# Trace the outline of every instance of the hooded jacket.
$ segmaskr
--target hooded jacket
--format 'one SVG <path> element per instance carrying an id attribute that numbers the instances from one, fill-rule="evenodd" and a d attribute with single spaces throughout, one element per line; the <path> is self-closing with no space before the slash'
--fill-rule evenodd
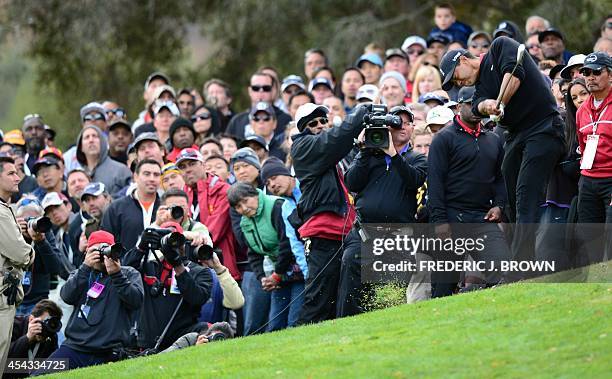
<path id="1" fill-rule="evenodd" d="M 91 125 L 82 129 L 77 140 L 76 157 L 79 164 L 85 169 L 92 179 L 92 181 L 104 183 L 108 192 L 112 195 L 126 186 L 131 180 L 132 174 L 128 167 L 112 159 L 108 155 L 108 142 L 107 138 L 101 130 L 95 126 Z M 85 155 L 82 150 L 82 138 L 85 131 L 93 128 L 97 132 L 100 139 L 100 153 L 98 162 L 93 170 L 89 170 Z"/>

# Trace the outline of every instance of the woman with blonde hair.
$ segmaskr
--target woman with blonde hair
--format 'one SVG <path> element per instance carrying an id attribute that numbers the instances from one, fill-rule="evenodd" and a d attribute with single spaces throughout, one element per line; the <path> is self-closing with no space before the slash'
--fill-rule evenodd
<path id="1" fill-rule="evenodd" d="M 438 71 L 434 66 L 428 65 L 424 65 L 419 68 L 416 74 L 413 86 L 412 101 L 414 102 L 418 102 L 420 95 L 437 90 L 441 89 L 442 87 L 440 75 Z"/>

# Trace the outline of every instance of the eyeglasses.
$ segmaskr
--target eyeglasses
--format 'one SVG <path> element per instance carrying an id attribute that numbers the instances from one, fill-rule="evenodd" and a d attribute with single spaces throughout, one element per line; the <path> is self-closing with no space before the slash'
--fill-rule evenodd
<path id="1" fill-rule="evenodd" d="M 257 85 L 251 85 L 250 87 L 252 91 L 257 92 L 271 92 L 272 90 L 272 86 L 270 85 L 265 85 L 261 86 Z"/>
<path id="2" fill-rule="evenodd" d="M 203 114 L 201 114 L 192 116 L 191 119 L 192 122 L 198 122 L 196 121 L 206 120 L 211 118 L 211 114 L 207 113 Z"/>
<path id="3" fill-rule="evenodd" d="M 127 116 L 125 109 L 121 108 L 114 108 L 116 109 L 111 109 L 107 111 L 107 115 L 109 113 L 115 115 L 120 118 Z"/>
<path id="4" fill-rule="evenodd" d="M 307 124 L 308 127 L 313 128 L 317 127 L 317 126 L 320 122 L 321 126 L 324 126 L 328 124 L 328 119 L 324 117 L 320 118 L 318 118 L 313 120 L 308 123 Z"/>
<path id="5" fill-rule="evenodd" d="M 271 120 L 272 118 L 268 115 L 264 115 L 266 116 L 253 116 L 252 119 L 253 121 L 258 122 L 266 122 Z"/>
<path id="6" fill-rule="evenodd" d="M 530 50 L 534 48 L 540 48 L 540 45 L 538 44 L 527 44 L 526 47 L 529 51 Z"/>
<path id="7" fill-rule="evenodd" d="M 596 69 L 582 68 L 580 71 L 580 72 L 584 77 L 588 77 L 592 75 L 591 74 L 595 76 L 599 76 L 602 74 L 603 70 L 602 68 Z"/>
<path id="8" fill-rule="evenodd" d="M 83 117 L 83 121 L 101 121 L 105 120 L 104 116 L 98 113 L 94 114 L 90 114 L 86 115 Z"/>
<path id="9" fill-rule="evenodd" d="M 409 55 L 420 55 L 424 54 L 424 50 L 416 49 L 409 49 L 405 52 Z"/>
<path id="10" fill-rule="evenodd" d="M 489 43 L 483 43 L 479 44 L 477 43 L 474 43 L 470 44 L 470 47 L 474 49 L 481 48 L 489 48 Z"/>

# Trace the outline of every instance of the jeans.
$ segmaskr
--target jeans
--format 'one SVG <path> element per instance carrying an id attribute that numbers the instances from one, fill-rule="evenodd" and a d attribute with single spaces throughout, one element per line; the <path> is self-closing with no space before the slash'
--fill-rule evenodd
<path id="1" fill-rule="evenodd" d="M 271 297 L 270 292 L 264 291 L 261 285 L 261 283 L 253 272 L 249 271 L 243 273 L 242 290 L 245 300 L 243 311 L 244 315 L 244 336 L 256 333 L 261 333 L 265 331 L 263 327 L 268 321 L 268 317 L 270 310 Z"/>
<path id="2" fill-rule="evenodd" d="M 547 185 L 555 166 L 564 152 L 564 146 L 562 120 L 556 115 L 546 119 L 526 130 L 510 135 L 505 144 L 505 154 L 502 166 L 502 172 L 506 185 L 510 211 L 508 216 L 512 222 L 516 222 L 511 249 L 513 259 L 519 261 L 531 261 L 535 259 L 535 228 L 531 225 L 522 225 L 538 223 L 540 205 L 544 203 Z M 517 280 L 522 278 L 513 275 Z"/>
<path id="3" fill-rule="evenodd" d="M 293 282 L 271 292 L 270 323 L 267 329 L 269 331 L 281 330 L 287 327 L 292 327 L 296 326 L 303 303 L 304 296 L 303 292 L 305 285 L 303 281 Z"/>

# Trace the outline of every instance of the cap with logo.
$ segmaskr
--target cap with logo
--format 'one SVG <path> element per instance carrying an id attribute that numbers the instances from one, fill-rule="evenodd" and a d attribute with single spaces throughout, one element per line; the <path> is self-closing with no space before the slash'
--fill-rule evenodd
<path id="1" fill-rule="evenodd" d="M 178 117 L 180 114 L 180 112 L 175 102 L 166 100 L 162 100 L 158 99 L 159 100 L 156 100 L 153 107 L 154 115 L 157 116 L 164 108 L 171 112 L 173 115 Z"/>
<path id="2" fill-rule="evenodd" d="M 293 85 L 297 86 L 303 90 L 305 90 L 305 85 L 302 78 L 300 76 L 296 75 L 289 75 L 283 79 L 281 86 L 281 92 L 283 92 L 289 87 Z"/>
<path id="3" fill-rule="evenodd" d="M 585 57 L 584 64 L 583 68 L 593 69 L 597 70 L 605 67 L 612 68 L 612 59 L 607 53 L 603 52 L 594 52 Z"/>
<path id="4" fill-rule="evenodd" d="M 451 43 L 451 39 L 447 34 L 440 32 L 435 32 L 437 33 L 432 33 L 428 36 L 427 41 L 427 46 L 430 47 L 432 43 L 437 42 L 442 44 L 446 46 Z"/>
<path id="5" fill-rule="evenodd" d="M 295 120 L 297 127 L 300 132 L 304 130 L 306 124 L 314 119 L 318 117 L 325 117 L 329 113 L 329 109 L 323 105 L 319 105 L 312 103 L 305 103 L 298 108 L 295 115 Z"/>
<path id="6" fill-rule="evenodd" d="M 173 87 L 169 85 L 165 84 L 156 88 L 153 97 L 154 101 L 155 100 L 159 99 L 164 92 L 167 92 L 171 94 L 173 98 L 176 98 L 176 93 Z"/>
<path id="7" fill-rule="evenodd" d="M 450 109 L 444 106 L 436 106 L 428 111 L 426 118 L 426 125 L 428 126 L 432 124 L 440 125 L 444 125 L 449 122 L 454 118 L 454 112 Z"/>
<path id="8" fill-rule="evenodd" d="M 333 86 L 329 79 L 321 77 L 319 77 L 311 80 L 309 84 L 308 91 L 311 92 L 315 87 L 319 85 L 323 85 L 327 87 L 332 91 L 333 91 Z"/>
<path id="9" fill-rule="evenodd" d="M 411 46 L 416 44 L 424 48 L 426 50 L 427 46 L 426 40 L 419 36 L 413 35 L 408 37 L 407 37 L 402 44 L 401 49 L 406 52 L 409 48 Z"/>
<path id="10" fill-rule="evenodd" d="M 441 61 L 440 68 L 440 73 L 442 74 L 443 80 L 442 87 L 445 91 L 449 91 L 453 86 L 452 80 L 454 73 L 456 67 L 459 62 L 459 58 L 467 53 L 468 51 L 464 49 L 455 49 L 447 52 L 443 57 Z"/>
<path id="11" fill-rule="evenodd" d="M 397 115 L 403 113 L 407 114 L 411 122 L 415 121 L 414 120 L 414 115 L 413 113 L 407 106 L 403 105 L 399 105 L 392 107 L 389 111 L 390 114 Z"/>
<path id="12" fill-rule="evenodd" d="M 177 166 L 182 162 L 188 160 L 190 160 L 204 162 L 204 159 L 202 155 L 197 149 L 193 148 L 186 148 L 182 150 L 181 151 L 177 157 L 175 162 Z"/>
<path id="13" fill-rule="evenodd" d="M 42 166 L 55 166 L 59 168 L 60 168 L 60 161 L 56 158 L 52 156 L 46 156 L 36 160 L 33 167 L 33 171 L 34 175 L 37 175 L 37 173 Z"/>
<path id="14" fill-rule="evenodd" d="M 438 105 L 443 105 L 446 103 L 446 99 L 432 92 L 428 92 L 428 93 L 421 95 L 418 100 L 419 103 L 425 103 L 429 101 L 434 101 L 438 103 Z"/>
<path id="15" fill-rule="evenodd" d="M 86 196 L 94 196 L 96 197 L 101 195 L 106 192 L 104 183 L 98 182 L 90 182 L 84 189 L 81 195 L 81 201 L 83 201 L 84 200 Z"/>
<path id="16" fill-rule="evenodd" d="M 458 95 L 457 102 L 460 103 L 470 103 L 473 101 L 473 97 L 475 92 L 475 87 L 473 86 L 469 86 L 467 87 L 463 87 L 459 90 Z"/>
<path id="17" fill-rule="evenodd" d="M 586 55 L 582 54 L 576 54 L 571 57 L 568 61 L 567 65 L 561 69 L 560 74 L 561 77 L 565 79 L 570 80 L 572 79 L 571 75 L 571 71 L 573 68 L 577 68 L 579 66 L 583 66 Z"/>
<path id="18" fill-rule="evenodd" d="M 254 117 L 257 112 L 264 112 L 273 117 L 274 119 L 276 116 L 276 114 L 271 104 L 270 104 L 266 102 L 259 102 L 256 104 L 251 109 L 249 115 L 250 118 Z"/>
<path id="19" fill-rule="evenodd" d="M 375 102 L 379 95 L 379 91 L 378 87 L 372 84 L 367 84 L 360 86 L 356 94 L 356 101 L 360 101 L 365 99 L 371 102 Z"/>
<path id="20" fill-rule="evenodd" d="M 63 155 L 61 150 L 55 147 L 46 147 L 46 148 L 40 151 L 38 157 L 38 158 L 42 158 L 46 156 L 52 156 L 60 160 L 63 160 Z"/>
<path id="21" fill-rule="evenodd" d="M 254 142 L 258 144 L 267 151 L 269 151 L 269 147 L 264 138 L 258 135 L 253 134 L 247 137 L 240 143 L 239 148 L 245 147 L 249 147 L 250 146 L 250 142 Z"/>
<path id="22" fill-rule="evenodd" d="M 48 207 L 61 205 L 69 202 L 68 198 L 63 194 L 55 192 L 48 192 L 44 197 L 41 203 L 41 205 L 44 211 L 46 211 Z"/>

